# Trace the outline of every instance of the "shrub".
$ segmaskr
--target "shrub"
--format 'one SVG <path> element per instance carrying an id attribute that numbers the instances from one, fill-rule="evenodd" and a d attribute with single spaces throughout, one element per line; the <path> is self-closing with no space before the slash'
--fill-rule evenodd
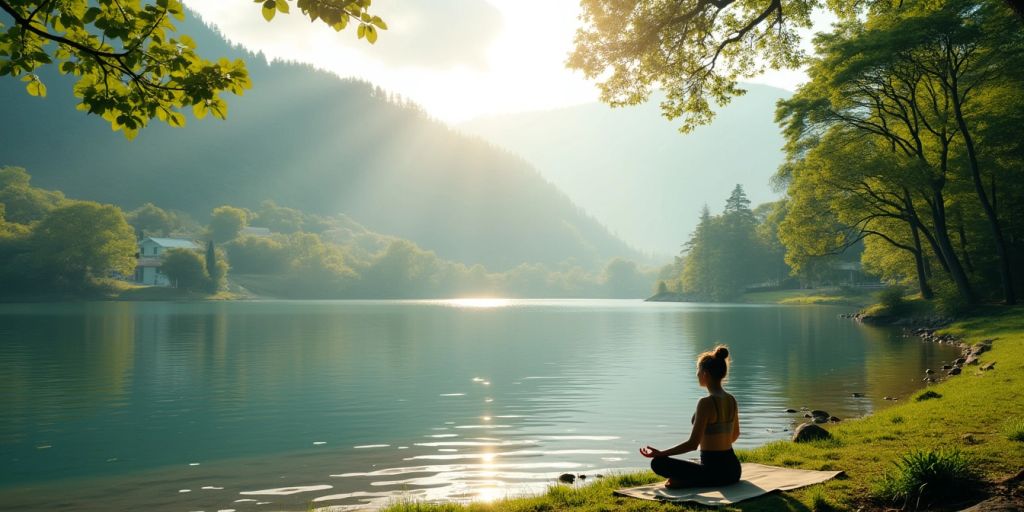
<path id="1" fill-rule="evenodd" d="M 906 306 L 905 299 L 904 301 L 905 290 L 902 286 L 887 286 L 879 295 L 879 300 L 882 306 L 891 314 L 895 314 L 901 312 Z"/>
<path id="2" fill-rule="evenodd" d="M 944 316 L 959 316 L 966 312 L 970 307 L 966 300 L 961 296 L 955 285 L 949 281 L 936 281 L 933 285 L 935 300 L 934 300 L 936 312 Z"/>
<path id="3" fill-rule="evenodd" d="M 887 501 L 915 508 L 927 507 L 934 502 L 944 500 L 952 500 L 964 497 L 976 490 L 980 482 L 980 477 L 969 458 L 956 449 L 950 450 L 921 450 L 908 453 L 894 463 L 895 467 L 885 473 L 878 482 L 875 490 L 877 497 Z"/>
<path id="4" fill-rule="evenodd" d="M 936 398 L 941 398 L 942 395 L 932 390 L 928 390 L 923 392 L 916 396 L 915 400 L 918 402 Z"/>

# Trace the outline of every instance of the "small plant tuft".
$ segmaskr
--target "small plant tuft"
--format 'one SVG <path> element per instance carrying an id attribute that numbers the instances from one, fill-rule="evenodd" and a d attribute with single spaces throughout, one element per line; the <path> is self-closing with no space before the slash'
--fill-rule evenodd
<path id="1" fill-rule="evenodd" d="M 1004 432 L 1008 439 L 1012 441 L 1024 442 L 1024 418 L 1019 418 L 1010 422 L 1005 429 Z"/>
<path id="2" fill-rule="evenodd" d="M 836 509 L 829 500 L 823 486 L 817 485 L 807 491 L 807 495 L 811 510 L 815 512 L 829 512 Z"/>
<path id="3" fill-rule="evenodd" d="M 905 419 L 902 415 L 893 415 L 890 420 L 892 424 L 900 424 L 904 423 Z"/>
<path id="4" fill-rule="evenodd" d="M 951 500 L 968 496 L 976 490 L 980 482 L 979 474 L 968 457 L 958 450 L 919 450 L 908 453 L 895 462 L 895 467 L 883 475 L 876 485 L 875 494 L 883 500 L 916 509 L 925 508 L 936 501 Z"/>
<path id="5" fill-rule="evenodd" d="M 916 396 L 915 400 L 919 402 L 931 399 L 941 398 L 942 395 L 932 390 L 928 390 L 921 393 Z"/>

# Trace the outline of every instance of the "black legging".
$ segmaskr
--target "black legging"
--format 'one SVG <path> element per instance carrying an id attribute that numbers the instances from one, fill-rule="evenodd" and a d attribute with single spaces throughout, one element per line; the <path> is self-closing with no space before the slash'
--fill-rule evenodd
<path id="1" fill-rule="evenodd" d="M 651 462 L 651 468 L 656 474 L 672 480 L 673 485 L 699 487 L 725 485 L 739 481 L 741 472 L 740 464 L 733 450 L 720 451 L 700 451 L 701 464 L 693 462 L 665 457 L 654 457 Z"/>

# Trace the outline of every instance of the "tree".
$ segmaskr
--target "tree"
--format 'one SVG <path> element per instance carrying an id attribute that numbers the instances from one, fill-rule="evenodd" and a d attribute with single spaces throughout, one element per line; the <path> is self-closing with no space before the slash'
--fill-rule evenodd
<path id="1" fill-rule="evenodd" d="M 77 288 L 87 285 L 94 279 L 107 276 L 111 272 L 129 275 L 134 272 L 137 248 L 133 231 L 119 208 L 88 201 L 76 201 L 52 210 L 33 229 L 30 242 L 33 262 L 38 267 L 41 277 L 47 278 L 59 285 Z"/>
<path id="2" fill-rule="evenodd" d="M 289 234 L 302 230 L 304 223 L 304 213 L 295 209 L 279 206 L 272 200 L 267 200 L 262 202 L 255 221 L 261 226 L 269 228 L 271 231 Z"/>
<path id="3" fill-rule="evenodd" d="M 233 272 L 244 274 L 273 274 L 282 273 L 286 271 L 290 263 L 289 249 L 286 244 L 277 239 L 268 237 L 243 236 L 236 239 L 226 246 Z"/>
<path id="4" fill-rule="evenodd" d="M 197 251 L 190 249 L 173 248 L 165 252 L 162 256 L 160 269 L 169 279 L 172 285 L 178 288 L 193 291 L 207 291 L 211 288 L 210 279 L 203 256 Z"/>
<path id="5" fill-rule="evenodd" d="M 897 162 L 888 166 L 901 171 L 872 184 L 867 181 L 851 182 L 889 217 L 894 215 L 907 220 L 914 245 L 921 234 L 967 303 L 978 300 L 969 275 L 972 266 L 965 242 L 963 195 L 962 179 L 972 182 L 978 209 L 983 212 L 989 226 L 1005 302 L 1014 303 L 1013 279 L 1009 262 L 1013 259 L 985 185 L 974 138 L 978 127 L 997 122 L 1007 108 L 995 109 L 986 106 L 986 90 L 1017 90 L 1024 83 L 1019 75 L 1024 46 L 998 10 L 990 4 L 952 0 L 936 7 L 918 5 L 903 11 L 886 12 L 841 25 L 831 34 L 819 36 L 816 43 L 820 57 L 812 61 L 809 72 L 812 78 L 794 97 L 780 104 L 779 119 L 785 122 L 790 153 L 798 159 L 822 139 L 829 127 L 843 126 L 888 148 Z M 955 246 L 953 234 L 959 231 L 960 247 Z M 998 176 L 990 171 L 987 176 L 994 185 Z M 918 274 L 924 276 L 921 260 L 918 256 Z"/>
<path id="6" fill-rule="evenodd" d="M 60 192 L 41 189 L 30 186 L 30 174 L 20 167 L 1 167 L 0 172 L 0 203 L 6 205 L 6 219 L 10 222 L 25 224 L 40 220 L 49 212 L 65 202 L 64 195 Z"/>
<path id="7" fill-rule="evenodd" d="M 569 67 L 583 71 L 587 78 L 600 80 L 601 100 L 615 106 L 635 105 L 646 101 L 655 84 L 665 91 L 666 98 L 661 104 L 663 114 L 670 119 L 682 118 L 681 131 L 688 131 L 699 125 L 708 123 L 714 117 L 708 99 L 724 104 L 744 91 L 737 86 L 737 80 L 756 76 L 766 69 L 796 68 L 804 61 L 798 30 L 811 28 L 811 12 L 817 8 L 826 8 L 844 20 L 854 20 L 861 15 L 901 9 L 925 2 L 890 2 L 875 0 L 852 2 L 837 0 L 581 0 L 583 26 L 577 31 L 574 50 L 567 63 Z M 1024 0 L 1005 0 L 1018 15 L 1020 21 L 1024 21 Z"/>
<path id="8" fill-rule="evenodd" d="M 637 298 L 647 296 L 650 292 L 651 278 L 640 270 L 635 262 L 621 258 L 613 258 L 605 267 L 603 272 L 605 293 L 610 297 L 627 298 Z"/>
<path id="9" fill-rule="evenodd" d="M 13 22 L 0 35 L 0 76 L 7 75 L 24 81 L 31 96 L 46 96 L 46 86 L 35 71 L 44 66 L 56 66 L 59 72 L 79 77 L 73 91 L 81 100 L 79 109 L 102 117 L 131 140 L 153 117 L 172 126 L 185 126 L 183 110 L 189 107 L 199 120 L 209 114 L 221 119 L 227 116 L 227 105 L 221 97 L 223 91 L 239 95 L 251 86 L 246 65 L 240 60 L 208 61 L 196 54 L 196 43 L 185 34 L 174 37 L 176 23 L 184 20 L 184 9 L 180 0 L 100 0 L 68 0 L 57 2 L 50 0 L 0 0 L 0 8 Z M 358 24 L 357 35 L 373 44 L 377 38 L 377 30 L 387 28 L 383 21 L 369 12 L 371 0 L 294 0 L 302 13 L 312 21 L 320 21 L 340 31 L 352 22 Z M 278 12 L 288 14 L 291 0 L 265 0 L 260 3 L 263 17 L 269 22 Z"/>
<path id="10" fill-rule="evenodd" d="M 215 246 L 213 240 L 208 240 L 205 256 L 205 266 L 208 278 L 208 289 L 210 293 L 215 293 L 224 288 L 226 282 L 228 267 L 224 257 Z"/>
<path id="11" fill-rule="evenodd" d="M 144 205 L 128 213 L 127 217 L 128 221 L 138 232 L 150 235 L 162 236 L 166 236 L 177 227 L 178 223 L 174 215 L 158 207 L 152 203 L 145 203 Z"/>
<path id="12" fill-rule="evenodd" d="M 242 209 L 226 205 L 215 208 L 212 212 L 211 219 L 209 227 L 210 235 L 214 241 L 221 242 L 228 242 L 238 237 L 239 233 L 247 224 L 249 216 L 248 212 Z"/>

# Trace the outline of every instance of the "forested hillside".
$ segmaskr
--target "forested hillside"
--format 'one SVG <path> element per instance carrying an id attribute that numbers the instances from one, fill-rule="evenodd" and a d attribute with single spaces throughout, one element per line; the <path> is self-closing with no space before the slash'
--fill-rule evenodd
<path id="1" fill-rule="evenodd" d="M 448 259 L 504 271 L 524 262 L 555 264 L 568 260 L 595 270 L 616 255 L 636 258 L 637 254 L 590 217 L 519 158 L 452 131 L 415 107 L 366 83 L 348 80 L 301 65 L 282 63 L 267 64 L 263 58 L 229 46 L 215 32 L 190 19 L 181 30 L 193 36 L 208 55 L 246 59 L 254 87 L 242 97 L 229 96 L 230 107 L 227 121 L 189 119 L 185 130 L 154 124 L 129 143 L 121 134 L 108 131 L 106 121 L 76 111 L 67 77 L 42 73 L 49 92 L 45 99 L 27 97 L 22 83 L 12 80 L 0 82 L 5 122 L 0 132 L 3 142 L 0 164 L 29 168 L 38 186 L 61 190 L 74 197 L 112 203 L 131 209 L 149 201 L 203 218 L 213 208 L 225 203 L 254 208 L 265 200 L 320 215 L 346 214 L 375 231 L 405 238 Z"/>

